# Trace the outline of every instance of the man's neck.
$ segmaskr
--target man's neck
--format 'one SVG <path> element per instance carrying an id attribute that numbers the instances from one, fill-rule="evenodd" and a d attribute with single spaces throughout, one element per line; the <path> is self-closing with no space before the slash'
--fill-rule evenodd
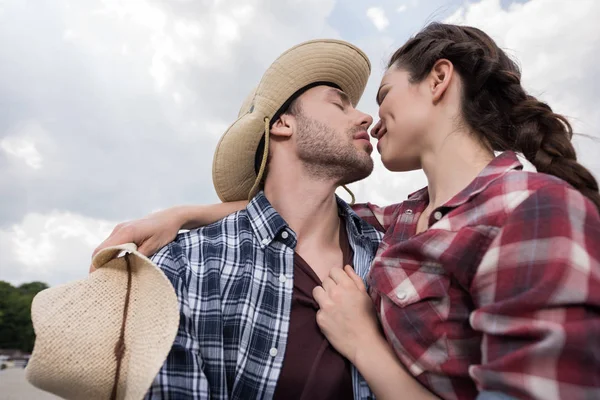
<path id="1" fill-rule="evenodd" d="M 265 187 L 265 195 L 274 208 L 282 217 L 297 235 L 299 246 L 310 246 L 314 244 L 329 245 L 339 245 L 339 221 L 338 208 L 335 196 L 335 185 L 331 183 L 301 179 L 292 179 L 274 176 L 270 176 Z"/>

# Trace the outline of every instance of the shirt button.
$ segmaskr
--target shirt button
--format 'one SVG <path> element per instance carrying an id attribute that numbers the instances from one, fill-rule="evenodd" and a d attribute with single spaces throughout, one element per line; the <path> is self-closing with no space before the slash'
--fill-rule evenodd
<path id="1" fill-rule="evenodd" d="M 285 283 L 287 280 L 286 276 L 282 274 L 279 277 L 280 284 L 281 283 Z"/>
<path id="2" fill-rule="evenodd" d="M 272 357 L 276 357 L 278 353 L 278 350 L 275 348 L 271 348 L 269 353 Z"/>
<path id="3" fill-rule="evenodd" d="M 269 244 L 269 239 L 266 238 L 262 240 L 262 244 L 266 246 L 267 245 Z"/>
<path id="4" fill-rule="evenodd" d="M 408 208 L 405 212 L 405 214 L 410 215 L 414 214 L 413 213 L 413 210 L 409 209 Z"/>
<path id="5" fill-rule="evenodd" d="M 435 217 L 433 218 L 439 221 L 442 217 L 442 212 L 438 211 L 436 211 L 433 216 Z"/>
<path id="6" fill-rule="evenodd" d="M 283 239 L 287 239 L 289 236 L 288 232 L 287 231 L 283 231 L 281 234 L 281 236 Z"/>
<path id="7" fill-rule="evenodd" d="M 407 295 L 406 292 L 405 292 L 401 291 L 403 292 L 398 292 L 396 296 L 397 296 L 398 299 L 402 301 L 406 299 Z"/>

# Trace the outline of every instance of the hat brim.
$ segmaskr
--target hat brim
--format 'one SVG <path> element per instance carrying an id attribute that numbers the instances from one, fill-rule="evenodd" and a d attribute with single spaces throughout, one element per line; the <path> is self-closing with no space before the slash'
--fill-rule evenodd
<path id="1" fill-rule="evenodd" d="M 116 366 L 114 349 L 120 334 L 128 275 L 125 258 L 116 256 L 123 251 L 131 252 L 130 263 L 132 275 L 131 297 L 125 330 L 125 349 L 118 387 L 118 398 L 143 398 L 171 349 L 179 324 L 179 304 L 173 286 L 164 274 L 147 258 L 127 245 L 105 248 L 94 257 L 93 264 L 98 270 L 84 279 L 53 287 L 37 294 L 33 301 L 31 311 L 33 326 L 37 336 L 33 352 L 26 370 L 26 378 L 37 387 L 67 399 L 84 398 L 108 398 L 112 389 Z"/>
<path id="2" fill-rule="evenodd" d="M 353 105 L 357 105 L 365 89 L 371 71 L 369 59 L 360 49 L 346 42 L 328 39 L 309 41 L 294 47 L 282 54 L 266 71 L 254 94 L 252 101 L 246 103 L 247 110 L 228 128 L 217 145 L 213 162 L 213 181 L 215 189 L 220 199 L 225 202 L 243 200 L 247 200 L 251 189 L 257 177 L 254 166 L 256 150 L 265 130 L 265 117 L 271 119 L 284 103 L 299 90 L 317 82 L 326 82 L 336 85 L 348 95 Z"/>

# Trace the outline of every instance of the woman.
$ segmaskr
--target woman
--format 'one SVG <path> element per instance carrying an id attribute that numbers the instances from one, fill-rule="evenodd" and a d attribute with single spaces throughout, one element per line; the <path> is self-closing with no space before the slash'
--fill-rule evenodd
<path id="1" fill-rule="evenodd" d="M 394 388 L 398 365 L 392 354 L 428 389 L 442 398 L 600 398 L 600 196 L 595 178 L 576 159 L 569 122 L 523 90 L 517 65 L 483 32 L 475 28 L 432 23 L 393 54 L 377 94 L 380 121 L 371 131 L 385 166 L 392 171 L 424 170 L 429 184 L 402 203 L 383 208 L 368 204 L 356 207 L 358 214 L 386 233 L 370 273 L 368 292 L 351 268 L 337 269 L 313 293 L 321 308 L 316 320 L 335 348 L 357 366 L 370 384 L 387 383 L 391 399 L 401 394 L 402 387 Z M 133 240 L 149 253 L 170 241 L 179 227 L 190 228 L 206 224 L 245 205 L 244 203 L 174 209 L 133 224 L 120 225 L 104 245 Z M 541 173 L 524 172 L 515 152 L 522 153 Z M 382 336 L 377 323 L 377 316 L 384 331 Z M 171 224 L 171 229 L 164 229 L 165 220 Z"/>

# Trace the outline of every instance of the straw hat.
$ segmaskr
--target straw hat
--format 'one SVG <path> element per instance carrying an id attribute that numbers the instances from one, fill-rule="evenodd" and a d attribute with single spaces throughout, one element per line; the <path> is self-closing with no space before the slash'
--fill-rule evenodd
<path id="1" fill-rule="evenodd" d="M 360 49 L 344 41 L 326 39 L 309 41 L 296 46 L 283 53 L 265 72 L 259 85 L 244 102 L 237 119 L 223 135 L 216 148 L 213 163 L 213 183 L 219 197 L 224 202 L 250 199 L 256 193 L 268 152 L 268 137 L 266 142 L 261 171 L 257 174 L 255 170 L 255 157 L 258 146 L 270 122 L 286 101 L 301 89 L 318 82 L 333 84 L 348 94 L 354 106 L 358 103 L 366 86 L 370 72 L 370 63 L 367 57 Z"/>
<path id="2" fill-rule="evenodd" d="M 149 259 L 136 251 L 135 245 L 130 244 L 105 248 L 94 257 L 93 264 L 98 270 L 85 279 L 50 288 L 38 293 L 32 304 L 32 319 L 36 337 L 33 353 L 26 370 L 27 379 L 39 388 L 67 399 L 142 399 L 148 390 L 170 351 L 178 329 L 179 319 L 179 309 L 177 297 L 169 280 Z M 117 257 L 124 251 L 128 252 L 124 257 Z"/>

